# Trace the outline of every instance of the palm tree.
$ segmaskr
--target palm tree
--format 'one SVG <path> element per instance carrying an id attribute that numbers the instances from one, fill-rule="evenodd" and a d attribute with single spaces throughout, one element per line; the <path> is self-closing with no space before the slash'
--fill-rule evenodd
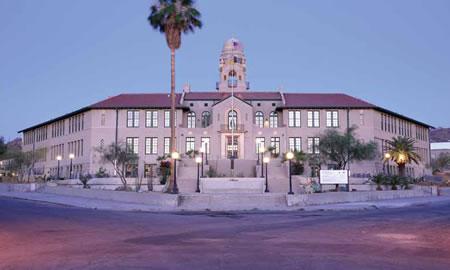
<path id="1" fill-rule="evenodd" d="M 391 141 L 387 141 L 389 151 L 385 155 L 385 160 L 390 160 L 394 161 L 397 165 L 399 170 L 399 176 L 404 177 L 405 173 L 406 164 L 410 164 L 412 162 L 418 164 L 421 159 L 414 146 L 415 141 L 414 139 L 400 136 L 396 137 L 393 137 Z"/>
<path id="2" fill-rule="evenodd" d="M 198 10 L 194 8 L 194 0 L 159 0 L 151 6 L 151 13 L 147 19 L 152 27 L 165 35 L 168 47 L 170 48 L 171 54 L 171 93 L 170 91 L 171 105 L 170 121 L 171 129 L 171 152 L 176 152 L 175 133 L 175 108 L 176 104 L 175 87 L 175 50 L 179 49 L 181 45 L 181 35 L 182 33 L 186 34 L 190 32 L 194 32 L 194 28 L 202 28 L 202 23 L 200 19 L 201 14 Z M 177 191 L 173 184 L 174 168 L 172 160 L 171 175 L 169 183 L 168 192 L 177 193 Z"/>

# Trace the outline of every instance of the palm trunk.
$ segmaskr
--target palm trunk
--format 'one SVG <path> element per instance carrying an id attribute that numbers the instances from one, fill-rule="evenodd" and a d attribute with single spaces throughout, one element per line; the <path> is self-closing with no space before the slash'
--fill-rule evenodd
<path id="1" fill-rule="evenodd" d="M 176 101 L 175 90 L 175 49 L 171 48 L 171 90 L 170 94 L 171 102 L 170 125 L 171 129 L 171 138 L 170 142 L 171 148 L 171 153 L 175 152 L 176 150 L 175 133 L 175 112 Z M 172 160 L 171 159 L 170 174 L 168 187 L 168 191 L 171 192 L 173 191 L 174 183 L 174 161 Z"/>
<path id="2" fill-rule="evenodd" d="M 399 164 L 398 165 L 399 175 L 400 177 L 404 177 L 405 175 L 405 164 L 403 163 Z"/>

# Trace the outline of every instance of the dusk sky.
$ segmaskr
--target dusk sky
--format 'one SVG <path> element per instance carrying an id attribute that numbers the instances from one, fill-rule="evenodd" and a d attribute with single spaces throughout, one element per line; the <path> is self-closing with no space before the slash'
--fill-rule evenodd
<path id="1" fill-rule="evenodd" d="M 215 83 L 218 79 L 218 58 L 224 41 L 233 36 L 243 42 L 248 63 L 248 77 L 252 90 L 274 91 L 281 87 L 286 92 L 342 92 L 438 127 L 450 127 L 450 0 L 404 0 L 366 1 L 356 0 L 312 1 L 287 0 L 219 1 L 197 1 L 197 8 L 202 12 L 203 28 L 196 33 L 183 36 L 182 47 L 177 52 L 176 76 L 178 89 L 188 82 L 194 90 L 215 90 Z M 18 136 L 17 131 L 121 93 L 170 92 L 170 55 L 163 35 L 153 30 L 146 21 L 152 0 L 124 0 L 0 0 L 0 135 L 8 140 Z"/>

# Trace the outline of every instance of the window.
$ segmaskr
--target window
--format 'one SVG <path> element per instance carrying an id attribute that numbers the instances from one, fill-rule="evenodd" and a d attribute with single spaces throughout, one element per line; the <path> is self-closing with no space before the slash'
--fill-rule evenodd
<path id="1" fill-rule="evenodd" d="M 269 127 L 272 128 L 277 128 L 278 126 L 278 116 L 277 112 L 273 111 L 272 111 L 269 116 Z"/>
<path id="2" fill-rule="evenodd" d="M 300 127 L 301 125 L 301 115 L 299 110 L 292 110 L 288 111 L 288 126 L 291 127 Z"/>
<path id="3" fill-rule="evenodd" d="M 164 154 L 169 154 L 170 152 L 170 137 L 164 137 Z"/>
<path id="4" fill-rule="evenodd" d="M 318 137 L 309 137 L 308 140 L 308 144 L 307 149 L 308 153 L 313 154 L 318 154 L 320 153 L 319 148 L 319 142 L 320 138 Z"/>
<path id="5" fill-rule="evenodd" d="M 260 147 L 265 147 L 265 138 L 263 137 L 256 137 L 255 141 L 255 145 L 256 153 L 259 154 L 260 152 Z"/>
<path id="6" fill-rule="evenodd" d="M 196 116 L 195 112 L 192 112 L 192 111 L 187 114 L 187 127 L 190 128 L 195 128 L 196 126 Z"/>
<path id="7" fill-rule="evenodd" d="M 156 154 L 159 152 L 157 151 L 158 145 L 158 138 L 156 137 L 148 137 L 146 138 L 145 139 L 145 154 L 148 155 L 152 154 Z"/>
<path id="8" fill-rule="evenodd" d="M 158 111 L 146 111 L 146 127 L 157 128 L 158 126 Z"/>
<path id="9" fill-rule="evenodd" d="M 360 126 L 363 126 L 365 122 L 364 115 L 364 110 L 360 110 L 359 114 L 359 118 Z"/>
<path id="10" fill-rule="evenodd" d="M 202 127 L 205 128 L 209 126 L 210 124 L 211 116 L 209 111 L 206 111 L 202 112 Z"/>
<path id="11" fill-rule="evenodd" d="M 257 127 L 262 128 L 264 124 L 264 116 L 263 112 L 259 111 L 255 113 L 255 123 Z"/>
<path id="12" fill-rule="evenodd" d="M 272 153 L 273 154 L 279 154 L 280 152 L 280 137 L 271 137 L 271 147 L 273 148 Z"/>
<path id="13" fill-rule="evenodd" d="M 127 137 L 126 140 L 126 147 L 129 152 L 133 153 L 138 154 L 138 138 L 136 137 Z"/>
<path id="14" fill-rule="evenodd" d="M 210 152 L 210 138 L 208 137 L 202 137 L 201 140 L 201 148 L 205 149 L 205 152 L 209 154 Z"/>
<path id="15" fill-rule="evenodd" d="M 165 112 L 164 110 L 164 126 L 165 128 L 169 128 L 170 126 L 170 116 L 171 112 L 170 110 L 166 110 Z M 175 125 L 177 122 L 177 115 L 175 112 Z"/>
<path id="16" fill-rule="evenodd" d="M 326 126 L 329 127 L 339 127 L 339 115 L 337 110 L 332 110 L 334 111 L 327 111 L 326 114 Z"/>
<path id="17" fill-rule="evenodd" d="M 319 111 L 308 111 L 308 127 L 319 127 L 320 120 Z"/>
<path id="18" fill-rule="evenodd" d="M 228 75 L 228 87 L 237 87 L 237 83 L 236 72 L 233 70 L 231 70 Z"/>
<path id="19" fill-rule="evenodd" d="M 139 111 L 137 110 L 128 110 L 127 113 L 127 127 L 139 127 Z"/>
<path id="20" fill-rule="evenodd" d="M 300 152 L 301 150 L 301 138 L 299 137 L 290 137 L 289 140 L 289 150 L 291 151 L 295 151 Z"/>
<path id="21" fill-rule="evenodd" d="M 186 153 L 190 151 L 194 151 L 195 149 L 195 138 L 193 137 L 186 137 Z"/>
<path id="22" fill-rule="evenodd" d="M 232 110 L 228 112 L 228 129 L 233 130 L 235 130 L 237 127 L 237 115 L 236 111 Z"/>

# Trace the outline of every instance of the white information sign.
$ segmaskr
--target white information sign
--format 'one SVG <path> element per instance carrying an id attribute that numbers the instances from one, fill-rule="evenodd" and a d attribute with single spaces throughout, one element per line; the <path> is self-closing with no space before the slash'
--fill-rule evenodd
<path id="1" fill-rule="evenodd" d="M 320 170 L 320 184 L 348 184 L 348 179 L 347 170 Z"/>

